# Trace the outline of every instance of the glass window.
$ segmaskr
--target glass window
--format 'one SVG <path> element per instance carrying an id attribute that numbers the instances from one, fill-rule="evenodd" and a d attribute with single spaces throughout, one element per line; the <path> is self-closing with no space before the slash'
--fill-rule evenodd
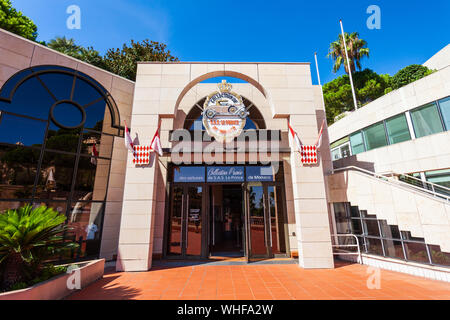
<path id="1" fill-rule="evenodd" d="M 400 143 L 401 142 L 410 140 L 411 138 L 406 118 L 404 114 L 402 114 L 397 116 L 390 119 L 386 120 L 386 127 L 388 135 L 389 143 L 390 144 Z"/>
<path id="2" fill-rule="evenodd" d="M 400 234 L 398 226 L 392 225 L 388 225 L 386 221 L 384 220 L 380 220 L 380 227 L 382 234 L 383 237 L 391 239 L 401 239 L 400 236 Z"/>
<path id="3" fill-rule="evenodd" d="M 361 153 L 365 151 L 364 141 L 363 140 L 363 136 L 361 132 L 357 132 L 359 133 L 355 133 L 350 136 L 350 141 L 352 150 L 352 154 L 355 155 Z"/>
<path id="4" fill-rule="evenodd" d="M 439 101 L 439 104 L 443 118 L 446 129 L 446 130 L 450 130 L 450 97 L 448 97 Z"/>
<path id="5" fill-rule="evenodd" d="M 45 148 L 48 149 L 67 152 L 73 153 L 77 153 L 80 136 L 80 129 L 64 129 L 60 128 L 53 124 L 49 126 Z"/>
<path id="6" fill-rule="evenodd" d="M 99 201 L 104 201 L 106 196 L 106 190 L 108 181 L 110 165 L 110 160 L 87 157 L 80 157 L 75 185 L 73 193 L 73 200 L 86 201 L 90 200 Z"/>
<path id="7" fill-rule="evenodd" d="M 43 121 L 35 120 L 27 118 L 15 116 L 7 114 L 2 114 L 0 118 L 0 143 L 5 143 L 18 145 L 31 146 L 40 146 L 43 144 L 45 132 L 47 126 L 47 122 Z"/>
<path id="8" fill-rule="evenodd" d="M 401 241 L 391 240 L 383 240 L 385 251 L 386 256 L 394 258 L 403 259 L 405 259 L 403 251 L 403 249 Z"/>
<path id="9" fill-rule="evenodd" d="M 365 239 L 367 248 L 367 252 L 372 254 L 379 255 L 383 255 L 383 251 L 381 241 L 380 239 L 367 238 L 367 236 Z"/>
<path id="10" fill-rule="evenodd" d="M 429 263 L 428 255 L 427 253 L 426 246 L 424 243 L 404 242 L 405 250 L 406 251 L 407 259 L 412 261 L 424 263 Z"/>
<path id="11" fill-rule="evenodd" d="M 330 145 L 330 148 L 333 149 L 342 145 L 348 142 L 349 142 L 349 137 L 345 137 L 335 142 Z"/>
<path id="12" fill-rule="evenodd" d="M 340 148 L 339 148 L 332 150 L 332 158 L 333 162 L 335 160 L 337 160 L 342 158 Z"/>
<path id="13" fill-rule="evenodd" d="M 381 121 L 381 123 L 376 124 L 369 127 L 363 130 L 364 135 L 364 139 L 366 147 L 366 150 L 371 150 L 377 148 L 382 147 L 387 145 L 386 135 L 384 125 Z"/>
<path id="14" fill-rule="evenodd" d="M 341 146 L 341 156 L 344 158 L 351 156 L 350 149 L 350 145 L 348 144 Z"/>
<path id="15" fill-rule="evenodd" d="M 446 266 L 450 266 L 450 253 L 446 252 L 442 252 L 440 246 L 432 245 L 427 246 L 429 247 L 431 253 L 432 259 L 433 264 L 436 264 Z"/>
<path id="16" fill-rule="evenodd" d="M 376 220 L 363 220 L 366 227 L 366 234 L 370 236 L 374 236 L 379 237 L 380 235 L 378 225 L 378 221 Z"/>
<path id="17" fill-rule="evenodd" d="M 351 217 L 355 217 L 360 218 L 360 214 L 359 209 L 357 206 L 352 206 L 350 207 Z"/>
<path id="18" fill-rule="evenodd" d="M 353 219 L 351 220 L 352 228 L 352 233 L 356 235 L 362 235 L 363 233 L 361 222 L 361 220 L 359 219 Z"/>
<path id="19" fill-rule="evenodd" d="M 343 218 L 347 218 L 348 216 L 347 211 L 346 207 L 347 208 L 345 203 L 334 203 L 334 209 L 335 217 Z"/>
<path id="20" fill-rule="evenodd" d="M 0 199 L 31 199 L 33 191 L 38 162 L 40 154 L 40 149 L 27 148 L 20 146 L 10 146 L 0 145 Z"/>
<path id="21" fill-rule="evenodd" d="M 435 184 L 441 185 L 445 187 L 450 188 L 450 170 L 438 170 L 434 171 L 428 172 L 425 173 L 427 181 L 428 181 Z"/>
<path id="22" fill-rule="evenodd" d="M 443 131 L 442 123 L 435 103 L 432 103 L 413 111 L 411 111 L 411 115 L 414 128 L 415 132 L 417 138 L 441 132 Z"/>

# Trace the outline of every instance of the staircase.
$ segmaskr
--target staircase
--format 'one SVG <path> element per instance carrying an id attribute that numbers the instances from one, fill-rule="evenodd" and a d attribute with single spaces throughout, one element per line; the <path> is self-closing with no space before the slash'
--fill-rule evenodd
<path id="1" fill-rule="evenodd" d="M 442 251 L 450 253 L 450 189 L 407 176 L 403 178 L 396 176 L 381 175 L 358 167 L 348 167 L 335 170 L 333 174 L 327 177 L 330 203 L 349 203 L 353 206 L 358 206 L 360 211 L 366 211 L 370 214 L 375 216 L 377 220 L 385 220 L 388 225 L 398 226 L 399 230 L 409 232 L 413 238 L 423 238 L 426 244 L 440 246 Z"/>

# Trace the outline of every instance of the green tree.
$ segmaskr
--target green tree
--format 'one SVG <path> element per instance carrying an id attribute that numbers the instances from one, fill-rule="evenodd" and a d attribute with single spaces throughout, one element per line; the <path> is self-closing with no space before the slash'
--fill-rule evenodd
<path id="1" fill-rule="evenodd" d="M 367 47 L 367 42 L 364 40 L 359 38 L 359 33 L 357 32 L 350 33 L 352 34 L 345 33 L 345 36 L 351 71 L 352 73 L 356 71 L 357 67 L 360 71 L 362 68 L 361 63 L 362 57 L 369 57 L 370 50 Z M 334 60 L 333 72 L 335 73 L 339 71 L 342 65 L 344 65 L 345 71 L 348 75 L 349 73 L 348 66 L 346 62 L 346 57 L 344 44 L 343 39 L 341 34 L 338 39 L 330 44 L 328 56 Z"/>
<path id="2" fill-rule="evenodd" d="M 41 272 L 44 261 L 51 256 L 69 249 L 77 247 L 77 245 L 69 242 L 64 242 L 62 234 L 70 229 L 65 223 L 66 216 L 50 208 L 44 206 L 34 209 L 28 205 L 16 210 L 9 210 L 0 214 L 0 264 L 3 264 L 3 274 L 2 285 L 5 290 L 19 282 L 29 280 L 37 276 Z"/>
<path id="3" fill-rule="evenodd" d="M 52 49 L 80 60 L 85 62 L 96 66 L 101 68 L 105 68 L 103 57 L 99 54 L 100 53 L 92 48 L 94 47 L 84 47 L 76 44 L 73 38 L 68 39 L 65 37 L 57 37 L 47 43 L 47 46 Z"/>
<path id="4" fill-rule="evenodd" d="M 176 57 L 172 56 L 166 45 L 158 42 L 151 41 L 147 39 L 141 42 L 131 41 L 131 45 L 124 44 L 122 49 L 110 49 L 104 57 L 105 67 L 111 72 L 134 81 L 136 81 L 137 63 L 143 61 L 179 61 Z"/>
<path id="5" fill-rule="evenodd" d="M 335 117 L 343 113 L 344 112 L 353 110 L 353 101 L 349 77 L 348 75 L 343 75 L 324 85 L 323 89 L 328 123 L 331 124 L 335 121 Z M 365 70 L 353 73 L 354 82 L 358 105 L 362 106 L 382 96 L 389 85 L 390 75 L 380 75 L 369 69 L 365 69 Z"/>
<path id="6" fill-rule="evenodd" d="M 0 28 L 1 28 L 33 41 L 37 39 L 37 27 L 31 19 L 22 14 L 22 12 L 18 11 L 14 8 L 13 8 L 10 0 L 0 0 Z"/>
<path id="7" fill-rule="evenodd" d="M 424 66 L 416 64 L 412 64 L 402 69 L 395 74 L 390 80 L 390 86 L 387 90 L 387 92 L 398 89 L 406 85 L 422 78 L 434 72 L 434 70 L 431 70 Z"/>

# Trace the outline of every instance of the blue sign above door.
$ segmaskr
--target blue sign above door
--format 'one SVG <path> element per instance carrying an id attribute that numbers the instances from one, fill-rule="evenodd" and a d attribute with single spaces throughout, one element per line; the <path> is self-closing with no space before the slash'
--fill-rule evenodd
<path id="1" fill-rule="evenodd" d="M 223 183 L 230 183 L 243 182 L 245 181 L 244 170 L 244 166 L 234 166 L 232 167 L 207 167 L 207 182 L 212 183 L 222 182 Z"/>
<path id="2" fill-rule="evenodd" d="M 246 178 L 248 182 L 271 182 L 275 181 L 275 177 L 272 166 L 260 167 L 262 166 L 257 166 L 253 167 L 246 167 Z"/>

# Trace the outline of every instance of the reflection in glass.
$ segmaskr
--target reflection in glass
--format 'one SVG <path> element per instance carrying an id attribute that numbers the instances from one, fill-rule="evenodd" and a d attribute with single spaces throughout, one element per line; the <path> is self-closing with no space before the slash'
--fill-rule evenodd
<path id="1" fill-rule="evenodd" d="M 250 227 L 249 225 L 250 233 L 250 247 L 252 256 L 262 255 L 266 255 L 267 251 L 265 235 L 265 221 L 264 206 L 263 187 L 258 185 L 249 185 L 249 211 Z"/>
<path id="2" fill-rule="evenodd" d="M 285 224 L 282 206 L 283 206 L 282 200 L 281 187 L 268 186 L 269 205 L 271 226 L 271 237 L 272 253 L 277 254 L 286 253 L 286 242 L 284 228 Z"/>
<path id="3" fill-rule="evenodd" d="M 358 132 L 356 133 L 355 133 L 350 136 L 350 141 L 352 150 L 352 154 L 355 155 L 364 152 L 365 150 L 364 142 L 362 132 Z"/>
<path id="4" fill-rule="evenodd" d="M 373 254 L 379 255 L 383 255 L 381 240 L 379 239 L 368 238 L 366 237 L 365 239 L 367 248 L 367 252 Z"/>
<path id="5" fill-rule="evenodd" d="M 45 132 L 47 126 L 47 122 L 6 114 L 2 114 L 0 117 L 0 142 L 16 145 L 31 146 L 40 146 L 43 144 Z"/>
<path id="6" fill-rule="evenodd" d="M 173 195 L 172 207 L 169 224 L 170 224 L 169 237 L 169 244 L 168 253 L 172 255 L 181 255 L 181 242 L 182 242 L 181 238 L 182 232 L 181 234 L 182 227 L 183 193 L 183 187 L 173 187 Z"/>
<path id="7" fill-rule="evenodd" d="M 426 245 L 423 243 L 404 242 L 405 249 L 407 257 L 407 259 L 412 261 L 424 263 L 429 263 L 428 254 L 427 255 Z"/>
<path id="8" fill-rule="evenodd" d="M 187 200 L 188 201 L 187 208 L 188 209 L 187 216 L 187 230 L 186 253 L 188 255 L 197 256 L 201 256 L 202 232 L 202 197 L 203 191 L 202 187 L 188 187 L 188 191 Z"/>
<path id="9" fill-rule="evenodd" d="M 415 132 L 417 138 L 441 132 L 443 131 L 441 120 L 438 112 L 436 103 L 432 103 L 411 112 L 411 116 Z"/>
<path id="10" fill-rule="evenodd" d="M 40 151 L 39 149 L 26 148 L 21 146 L 8 146 L 0 145 L 0 182 L 1 186 L 0 191 L 0 199 L 31 199 L 32 197 Z"/>
<path id="11" fill-rule="evenodd" d="M 385 131 L 384 124 L 381 122 L 363 130 L 364 135 L 364 139 L 366 146 L 366 150 L 368 151 L 379 147 L 386 146 L 387 144 L 386 135 Z"/>
<path id="12" fill-rule="evenodd" d="M 38 185 L 36 191 L 36 198 L 41 199 L 46 199 L 63 200 L 67 199 L 70 193 L 76 156 L 52 152 L 45 152 L 44 155 L 41 167 L 41 172 Z"/>
<path id="13" fill-rule="evenodd" d="M 439 101 L 439 105 L 446 129 L 446 130 L 450 131 L 450 97 L 448 97 Z"/>
<path id="14" fill-rule="evenodd" d="M 383 237 L 393 239 L 401 239 L 400 236 L 400 232 L 398 226 L 392 225 L 388 225 L 386 221 L 387 220 L 380 220 L 380 226 L 382 234 Z"/>
<path id="15" fill-rule="evenodd" d="M 391 240 L 383 240 L 386 254 L 386 256 L 394 258 L 403 259 L 405 259 L 403 251 L 403 249 L 401 241 Z"/>
<path id="16" fill-rule="evenodd" d="M 85 201 L 89 200 L 100 201 L 104 201 L 106 197 L 106 190 L 109 174 L 110 160 L 87 157 L 80 157 L 73 195 L 73 200 L 81 200 Z"/>
<path id="17" fill-rule="evenodd" d="M 351 221 L 352 229 L 352 233 L 356 235 L 362 235 L 363 233 L 361 222 L 361 220 L 359 219 L 352 219 Z"/>
<path id="18" fill-rule="evenodd" d="M 446 266 L 450 266 L 450 253 L 448 252 L 442 252 L 440 246 L 432 245 L 427 246 L 429 247 L 431 253 L 432 259 L 432 261 L 434 264 Z"/>
<path id="19" fill-rule="evenodd" d="M 363 220 L 366 227 L 366 234 L 370 236 L 380 237 L 380 235 L 378 225 L 378 221 L 376 220 Z"/>
<path id="20" fill-rule="evenodd" d="M 386 120 L 386 128 L 388 135 L 390 145 L 391 144 L 399 143 L 410 140 L 411 138 L 408 125 L 406 120 L 405 113 L 397 116 L 390 119 Z"/>

